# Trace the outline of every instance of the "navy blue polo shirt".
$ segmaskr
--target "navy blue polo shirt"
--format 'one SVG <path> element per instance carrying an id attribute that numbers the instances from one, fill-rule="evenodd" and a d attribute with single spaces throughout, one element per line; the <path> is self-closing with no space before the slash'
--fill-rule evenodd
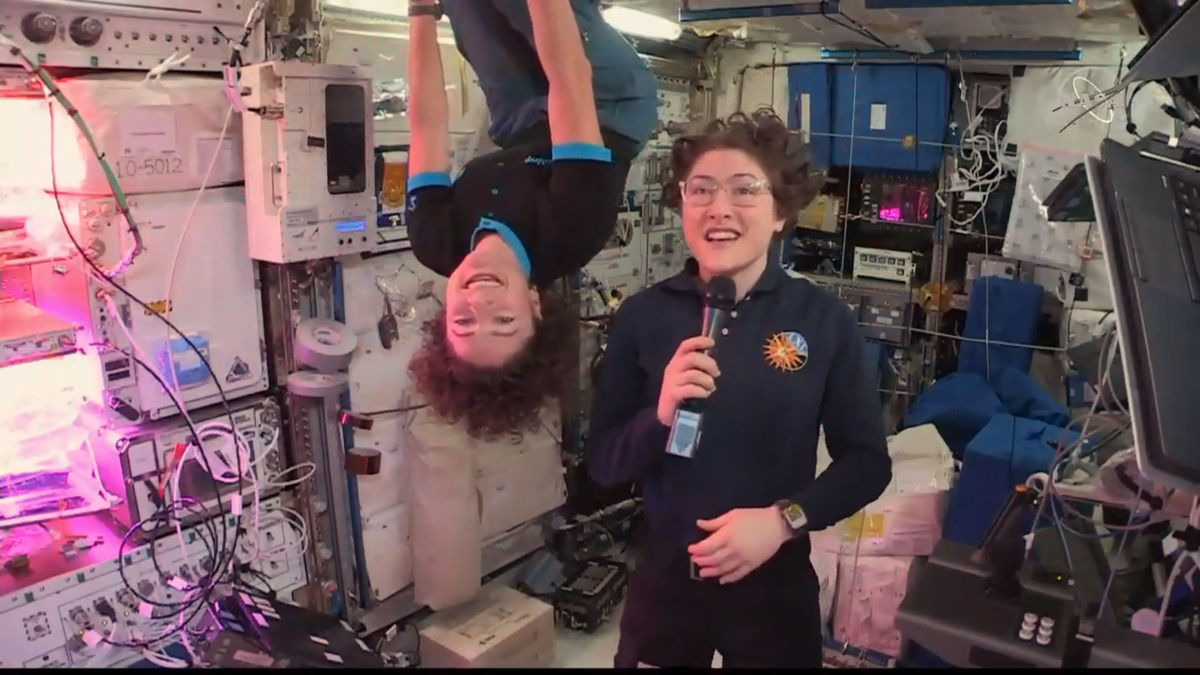
<path id="1" fill-rule="evenodd" d="M 736 306 L 717 341 L 717 359 L 722 373 L 705 407 L 700 443 L 690 460 L 665 453 L 669 430 L 657 420 L 656 411 L 665 369 L 681 342 L 698 334 L 704 305 L 694 276 L 686 271 L 627 299 L 619 309 L 612 325 L 589 425 L 588 466 L 593 479 L 605 486 L 639 479 L 643 485 L 645 513 L 651 536 L 686 546 L 704 538 L 695 521 L 714 518 L 734 509 L 770 506 L 783 499 L 795 500 L 803 507 L 812 530 L 822 529 L 850 516 L 878 498 L 892 477 L 877 382 L 868 375 L 864 357 L 865 345 L 855 319 L 841 300 L 807 281 L 793 278 L 771 263 L 761 279 Z M 823 426 L 832 464 L 815 479 L 819 430 Z"/>
<path id="2" fill-rule="evenodd" d="M 553 146 L 547 141 L 537 141 L 487 154 L 468 163 L 456 181 L 447 173 L 422 173 L 409 177 L 405 220 L 414 256 L 429 269 L 447 278 L 485 233 L 494 232 L 501 235 L 518 256 L 529 278 L 540 288 L 578 271 L 600 252 L 613 234 L 628 166 L 614 162 L 613 153 L 604 146 L 581 143 Z"/>
<path id="3" fill-rule="evenodd" d="M 457 47 L 474 71 L 485 96 L 491 119 L 489 135 L 500 147 L 506 147 L 530 128 L 547 120 L 548 86 L 534 43 L 532 23 L 526 0 L 442 0 L 443 9 L 452 26 Z M 657 82 L 648 65 L 624 36 L 603 19 L 600 0 L 571 0 L 576 22 L 583 38 L 583 46 L 590 65 L 595 104 L 601 126 L 625 137 L 636 144 L 632 154 L 636 155 L 654 134 L 658 121 Z"/>

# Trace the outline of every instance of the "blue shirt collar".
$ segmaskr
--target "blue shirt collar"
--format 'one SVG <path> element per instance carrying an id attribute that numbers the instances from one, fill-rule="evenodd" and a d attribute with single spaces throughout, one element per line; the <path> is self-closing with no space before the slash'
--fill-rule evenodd
<path id="1" fill-rule="evenodd" d="M 530 258 L 527 249 L 519 237 L 508 225 L 490 218 L 482 218 L 472 236 L 471 246 L 473 250 L 484 233 L 493 232 L 499 235 L 502 239 L 515 253 L 521 266 L 523 272 L 527 278 L 531 276 L 532 271 Z"/>

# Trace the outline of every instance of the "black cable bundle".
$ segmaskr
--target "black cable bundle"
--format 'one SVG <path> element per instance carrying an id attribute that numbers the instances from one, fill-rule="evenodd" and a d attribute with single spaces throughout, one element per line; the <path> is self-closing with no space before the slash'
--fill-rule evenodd
<path id="1" fill-rule="evenodd" d="M 187 629 L 192 621 L 212 605 L 218 585 L 227 584 L 255 587 L 249 583 L 252 576 L 264 577 L 246 565 L 236 563 L 236 550 L 245 530 L 238 526 L 230 536 L 227 520 L 228 512 L 223 500 L 217 497 L 217 515 L 191 499 L 160 504 L 155 513 L 132 526 L 122 538 L 117 557 L 118 572 L 127 590 L 141 602 L 154 608 L 153 617 L 158 622 L 182 617 L 175 629 L 142 641 L 118 642 L 105 637 L 105 642 L 116 647 L 142 650 L 154 647 Z M 206 549 L 210 567 L 190 590 L 199 590 L 194 596 L 181 602 L 162 602 L 146 597 L 126 576 L 126 551 L 133 535 L 147 527 L 179 522 L 187 515 L 200 515 L 203 519 L 194 527 L 203 533 L 199 538 Z M 234 415 L 220 379 L 213 370 L 206 356 L 187 335 L 161 313 L 113 279 L 95 263 L 72 232 L 62 206 L 57 178 L 55 117 L 53 113 L 53 96 L 56 92 L 51 90 L 46 97 L 50 114 L 50 165 L 53 194 L 63 228 L 75 249 L 97 279 L 144 310 L 147 315 L 155 317 L 182 339 L 207 370 L 215 385 L 231 429 L 236 430 Z M 123 353 L 154 379 L 181 411 L 186 409 L 171 387 L 155 369 L 130 351 L 108 344 L 99 346 Z M 183 419 L 190 433 L 189 442 L 195 444 L 200 463 L 206 471 L 214 494 L 220 495 L 220 486 L 215 478 L 199 433 L 190 420 L 185 415 Z M 172 576 L 164 571 L 156 558 L 156 547 L 152 544 L 147 547 L 151 561 L 162 580 L 169 581 Z M 243 40 L 235 46 L 231 64 L 240 60 L 239 50 L 245 43 L 253 24 L 249 22 Z M 237 497 L 241 500 L 245 487 L 244 474 L 238 472 Z M 52 88 L 53 81 L 47 75 L 42 80 Z M 103 165 L 106 158 L 97 155 Z M 261 20 L 261 13 L 251 21 Z M 113 198 L 119 197 L 113 189 Z"/>
<path id="2" fill-rule="evenodd" d="M 202 524 L 208 527 L 216 550 L 209 549 L 209 559 L 215 558 L 212 572 L 196 598 L 183 603 L 162 603 L 145 598 L 127 579 L 125 573 L 125 550 L 131 537 L 147 525 L 174 522 L 187 502 L 167 503 L 150 516 L 131 527 L 122 540 L 117 559 L 118 571 L 125 586 L 140 601 L 156 607 L 170 608 L 166 614 L 155 613 L 155 619 L 163 620 L 179 617 L 194 607 L 192 613 L 175 629 L 153 640 L 127 643 L 104 640 L 117 647 L 144 649 L 156 645 L 177 634 L 206 607 L 218 583 L 235 581 L 224 577 L 222 570 L 237 569 L 231 564 L 242 533 L 241 527 L 234 530 L 231 542 L 225 523 L 226 509 L 223 500 L 217 498 L 218 516 L 222 525 L 219 544 L 212 514 L 198 504 L 191 502 L 189 507 L 208 516 Z M 64 231 L 83 260 L 100 279 L 151 315 L 163 322 L 171 331 L 180 336 L 209 372 L 232 428 L 236 429 L 236 423 L 227 397 L 205 354 L 171 321 L 113 279 L 108 278 L 103 271 L 89 256 L 71 230 L 61 203 L 57 180 L 55 125 L 52 103 L 48 103 L 50 114 L 50 155 L 52 188 L 56 206 Z M 208 476 L 214 494 L 220 495 L 220 486 L 215 478 L 197 429 L 187 417 L 182 417 L 198 450 L 197 455 Z M 144 372 L 153 377 L 180 410 L 185 409 L 170 386 L 155 369 L 130 351 L 118 350 L 133 360 Z M 161 578 L 167 578 L 155 557 L 155 546 L 149 545 L 150 557 Z M 244 490 L 244 476 L 239 472 L 236 492 L 240 498 Z"/>

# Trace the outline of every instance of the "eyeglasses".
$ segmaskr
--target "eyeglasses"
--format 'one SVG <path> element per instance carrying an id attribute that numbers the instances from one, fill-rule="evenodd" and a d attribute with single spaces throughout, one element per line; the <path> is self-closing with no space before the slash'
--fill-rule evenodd
<path id="1" fill-rule="evenodd" d="M 735 177 L 724 184 L 712 178 L 699 176 L 680 183 L 680 188 L 683 201 L 688 204 L 701 207 L 711 205 L 719 190 L 726 190 L 733 206 L 754 206 L 762 196 L 772 193 L 768 180 L 754 178 L 749 176 Z"/>

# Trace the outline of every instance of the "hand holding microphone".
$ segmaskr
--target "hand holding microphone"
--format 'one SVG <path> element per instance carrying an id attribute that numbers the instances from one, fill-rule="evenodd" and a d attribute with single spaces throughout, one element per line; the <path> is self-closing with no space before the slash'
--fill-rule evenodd
<path id="1" fill-rule="evenodd" d="M 728 277 L 719 276 L 711 279 L 706 286 L 701 336 L 683 342 L 666 370 L 657 412 L 659 421 L 671 427 L 666 450 L 668 454 L 689 459 L 700 442 L 703 414 L 702 404 L 715 389 L 715 379 L 720 375 L 715 359 L 716 337 L 720 335 L 736 302 L 736 283 Z"/>
<path id="2" fill-rule="evenodd" d="M 657 409 L 658 420 L 665 426 L 671 426 L 680 405 L 687 400 L 700 400 L 708 398 L 715 389 L 715 380 L 720 374 L 715 360 L 706 353 L 716 344 L 710 336 L 701 335 L 684 341 L 666 368 Z"/>

